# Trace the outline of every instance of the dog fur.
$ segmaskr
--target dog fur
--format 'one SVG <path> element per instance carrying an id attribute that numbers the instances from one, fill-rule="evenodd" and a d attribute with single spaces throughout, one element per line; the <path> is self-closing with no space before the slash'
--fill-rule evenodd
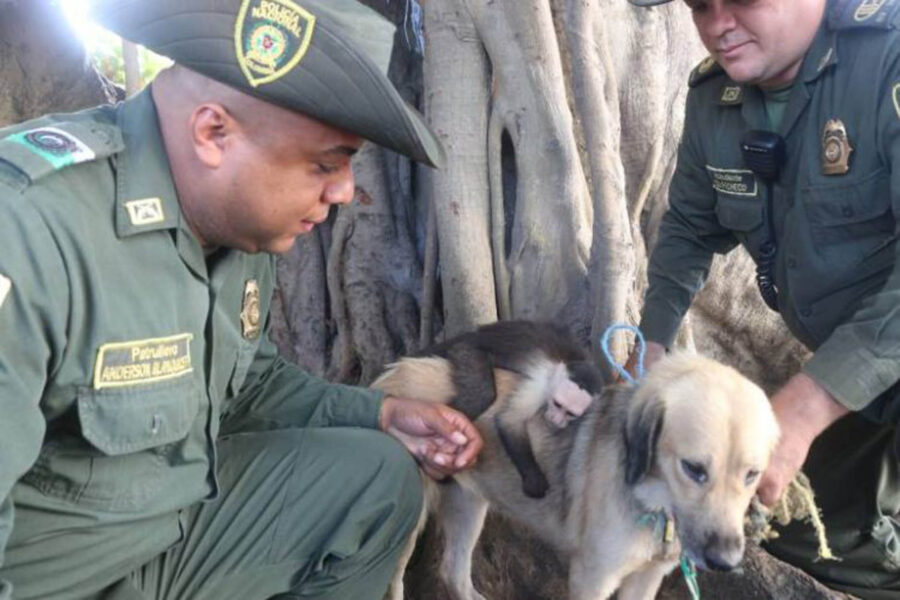
<path id="1" fill-rule="evenodd" d="M 486 442 L 477 465 L 447 484 L 426 483 L 426 505 L 436 515 L 446 543 L 440 573 L 454 600 L 484 600 L 471 583 L 471 557 L 489 507 L 526 526 L 570 560 L 569 597 L 575 600 L 601 600 L 618 591 L 619 600 L 653 599 L 664 576 L 676 566 L 682 551 L 701 568 L 727 570 L 738 565 L 744 550 L 743 518 L 778 439 L 778 426 L 764 392 L 733 369 L 697 355 L 673 354 L 656 363 L 638 384 L 607 386 L 584 415 L 564 430 L 554 430 L 537 418 L 529 422 L 529 434 L 536 458 L 551 483 L 544 499 L 527 498 L 522 492 L 518 474 L 499 444 L 490 412 L 475 421 Z M 406 358 L 391 366 L 373 385 L 389 394 L 445 403 L 455 394 L 447 362 L 438 358 Z M 498 394 L 511 394 L 520 381 L 516 374 L 495 369 Z M 419 531 L 412 538 L 388 597 L 402 600 L 402 575 Z M 673 521 L 675 537 L 666 541 L 666 519 Z M 707 481 L 697 482 L 698 467 L 706 471 Z"/>

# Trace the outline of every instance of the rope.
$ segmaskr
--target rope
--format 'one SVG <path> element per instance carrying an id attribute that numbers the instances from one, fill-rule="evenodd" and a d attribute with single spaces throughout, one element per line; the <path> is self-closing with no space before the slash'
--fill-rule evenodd
<path id="1" fill-rule="evenodd" d="M 680 560 L 680 566 L 682 574 L 693 599 L 694 600 L 700 600 L 700 591 L 696 568 L 694 563 L 686 554 L 682 553 Z"/>
<path id="2" fill-rule="evenodd" d="M 601 348 L 605 358 L 610 366 L 613 367 L 622 378 L 629 383 L 635 383 L 635 378 L 616 362 L 612 355 L 609 345 L 611 335 L 616 331 L 621 330 L 631 331 L 635 337 L 635 343 L 638 353 L 636 368 L 637 379 L 643 378 L 644 372 L 644 364 L 646 345 L 642 332 L 637 327 L 621 323 L 609 326 L 605 331 L 601 340 Z"/>
<path id="3" fill-rule="evenodd" d="M 814 494 L 808 479 L 803 473 L 799 473 L 791 482 L 771 512 L 754 497 L 746 526 L 748 537 L 757 542 L 778 538 L 778 533 L 769 525 L 773 519 L 783 526 L 794 520 L 808 520 L 815 530 L 818 543 L 817 560 L 841 560 L 833 554 L 828 543 L 824 524 L 821 519 L 821 513 L 815 501 Z"/>

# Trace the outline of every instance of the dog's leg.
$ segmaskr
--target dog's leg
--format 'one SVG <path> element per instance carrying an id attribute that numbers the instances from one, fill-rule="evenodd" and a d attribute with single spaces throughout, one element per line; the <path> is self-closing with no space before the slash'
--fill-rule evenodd
<path id="1" fill-rule="evenodd" d="M 474 589 L 471 576 L 472 553 L 482 530 L 488 506 L 487 501 L 456 483 L 451 483 L 442 488 L 441 509 L 438 516 L 444 536 L 445 544 L 440 573 L 442 579 L 447 586 L 453 600 L 485 600 L 483 596 Z"/>
<path id="2" fill-rule="evenodd" d="M 618 591 L 617 600 L 650 600 L 654 599 L 663 579 L 678 563 L 673 561 L 649 563 L 646 568 L 632 573 L 624 579 Z"/>
<path id="3" fill-rule="evenodd" d="M 428 516 L 428 506 L 427 499 L 422 508 L 417 524 L 411 533 L 397 564 L 394 576 L 383 600 L 404 600 L 404 575 L 409 561 L 415 549 L 417 541 L 423 530 L 426 524 Z"/>
<path id="4" fill-rule="evenodd" d="M 622 579 L 622 563 L 621 559 L 622 549 L 614 550 L 615 540 L 607 538 L 603 548 L 592 548 L 588 553 L 579 553 L 573 556 L 570 564 L 569 577 L 569 596 L 571 600 L 606 600 L 611 597 L 618 587 Z"/>

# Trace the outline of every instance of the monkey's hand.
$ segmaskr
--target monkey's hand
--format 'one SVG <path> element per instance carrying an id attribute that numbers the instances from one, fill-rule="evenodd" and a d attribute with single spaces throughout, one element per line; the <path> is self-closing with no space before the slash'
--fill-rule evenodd
<path id="1" fill-rule="evenodd" d="M 473 465 L 483 445 L 480 433 L 464 415 L 444 404 L 387 396 L 383 401 L 379 422 L 380 429 L 399 440 L 413 455 L 427 474 L 435 479 L 443 479 Z"/>

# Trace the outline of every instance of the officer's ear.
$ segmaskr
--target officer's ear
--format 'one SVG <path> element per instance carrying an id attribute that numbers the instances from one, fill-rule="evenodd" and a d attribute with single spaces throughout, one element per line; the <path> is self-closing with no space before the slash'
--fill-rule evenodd
<path id="1" fill-rule="evenodd" d="M 237 123 L 230 113 L 221 105 L 216 103 L 204 103 L 195 107 L 190 117 L 191 137 L 195 152 L 200 162 L 209 168 L 215 169 L 221 165 L 224 153 L 229 143 L 229 139 L 236 131 Z"/>

